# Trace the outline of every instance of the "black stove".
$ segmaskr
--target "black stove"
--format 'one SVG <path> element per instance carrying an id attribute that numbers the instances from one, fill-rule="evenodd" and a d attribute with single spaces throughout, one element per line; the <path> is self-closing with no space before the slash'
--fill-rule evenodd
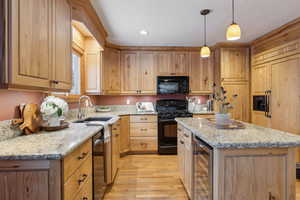
<path id="1" fill-rule="evenodd" d="M 188 104 L 187 100 L 179 99 L 164 99 L 162 100 L 158 100 L 156 103 L 156 109 L 158 113 L 158 150 L 159 154 L 176 154 L 177 152 L 177 123 L 174 118 L 183 117 L 192 117 L 192 114 L 188 112 Z"/>

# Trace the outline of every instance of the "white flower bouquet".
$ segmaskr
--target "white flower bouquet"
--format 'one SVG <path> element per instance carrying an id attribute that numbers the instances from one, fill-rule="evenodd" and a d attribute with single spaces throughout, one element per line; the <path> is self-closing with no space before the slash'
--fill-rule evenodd
<path id="1" fill-rule="evenodd" d="M 51 126 L 59 126 L 60 124 L 60 119 L 62 119 L 64 115 L 65 116 L 69 109 L 68 106 L 67 102 L 60 98 L 52 96 L 49 96 L 45 98 L 41 105 L 41 112 L 43 116 L 43 119 L 48 121 L 48 125 Z"/>

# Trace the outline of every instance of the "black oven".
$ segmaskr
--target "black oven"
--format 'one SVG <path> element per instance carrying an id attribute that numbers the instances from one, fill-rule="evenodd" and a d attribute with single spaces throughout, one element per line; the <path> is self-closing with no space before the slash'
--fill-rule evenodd
<path id="1" fill-rule="evenodd" d="M 187 76 L 158 76 L 157 79 L 157 94 L 188 94 L 189 92 L 189 77 Z"/>
<path id="2" fill-rule="evenodd" d="M 253 110 L 256 111 L 261 111 L 265 112 L 266 111 L 267 101 L 266 96 L 262 95 L 260 96 L 253 96 Z"/>

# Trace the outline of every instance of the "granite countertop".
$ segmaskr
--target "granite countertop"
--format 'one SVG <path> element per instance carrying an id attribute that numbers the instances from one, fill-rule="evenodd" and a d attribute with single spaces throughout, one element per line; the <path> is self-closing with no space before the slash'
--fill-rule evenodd
<path id="1" fill-rule="evenodd" d="M 293 147 L 300 146 L 300 136 L 293 134 L 272 129 L 258 126 L 252 124 L 244 123 L 246 127 L 245 129 L 218 129 L 211 124 L 207 119 L 195 118 L 176 118 L 176 121 L 184 127 L 192 132 L 201 139 L 210 145 L 214 148 L 266 148 Z"/>
<path id="2" fill-rule="evenodd" d="M 84 124 L 78 124 L 70 123 L 70 127 L 66 129 L 54 132 L 41 132 L 37 134 L 30 135 L 17 137 L 0 142 L 0 160 L 24 160 L 28 159 L 32 160 L 41 159 L 46 159 L 50 160 L 63 158 L 66 155 L 71 152 L 90 138 L 104 128 L 101 126 L 87 126 Z"/>

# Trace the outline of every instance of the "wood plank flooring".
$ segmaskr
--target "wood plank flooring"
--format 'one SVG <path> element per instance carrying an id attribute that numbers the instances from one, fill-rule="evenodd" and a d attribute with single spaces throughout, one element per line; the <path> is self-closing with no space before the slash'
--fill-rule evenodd
<path id="1" fill-rule="evenodd" d="M 121 159 L 120 169 L 114 184 L 110 190 L 105 196 L 104 200 L 151 200 L 188 200 L 187 195 L 179 178 L 177 163 L 177 156 L 144 155 L 130 155 Z M 300 181 L 297 181 L 296 186 L 296 200 L 300 200 Z"/>
<path id="2" fill-rule="evenodd" d="M 119 172 L 114 184 L 109 192 L 105 196 L 104 200 L 133 200 L 137 199 L 170 200 L 187 200 L 188 198 L 179 177 L 177 165 L 177 156 L 144 155 L 131 155 L 125 157 L 121 159 L 121 163 Z"/>

